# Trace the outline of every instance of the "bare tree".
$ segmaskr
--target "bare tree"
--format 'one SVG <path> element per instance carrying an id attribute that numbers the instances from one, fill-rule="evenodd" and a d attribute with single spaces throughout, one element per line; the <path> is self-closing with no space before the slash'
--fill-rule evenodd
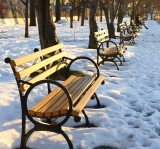
<path id="1" fill-rule="evenodd" d="M 118 9 L 122 0 L 100 0 L 101 5 L 104 12 L 107 24 L 108 32 L 109 33 L 109 37 L 114 38 L 115 36 L 115 32 L 114 21 L 118 11 Z"/>
<path id="2" fill-rule="evenodd" d="M 138 14 L 142 16 L 144 13 L 144 8 L 145 2 L 146 4 L 148 0 L 133 0 L 131 1 L 132 11 L 131 16 L 131 20 L 135 20 L 135 18 L 137 15 Z M 150 4 L 152 3 L 150 0 Z M 149 5 L 151 6 L 153 5 Z"/>
<path id="3" fill-rule="evenodd" d="M 59 43 L 58 38 L 55 31 L 56 30 L 55 26 L 53 22 L 52 10 L 50 0 L 35 0 L 36 4 L 36 9 L 38 22 L 38 26 L 40 39 L 41 49 L 42 49 L 55 45 Z"/>
<path id="4" fill-rule="evenodd" d="M 13 4 L 14 3 L 10 0 L 8 1 L 9 3 L 12 14 L 12 17 L 14 18 L 18 18 L 17 17 Z M 17 21 L 16 23 L 18 23 Z"/>
<path id="5" fill-rule="evenodd" d="M 35 7 L 35 1 L 34 0 L 30 0 L 30 26 L 36 26 L 36 20 Z"/>
<path id="6" fill-rule="evenodd" d="M 118 9 L 117 20 L 117 31 L 119 32 L 120 31 L 119 26 L 119 24 L 123 22 L 123 19 L 127 9 L 128 5 L 129 3 L 130 5 L 129 1 L 122 1 L 121 0 L 120 5 Z"/>
<path id="7" fill-rule="evenodd" d="M 79 1 L 78 4 L 78 16 L 77 20 L 79 21 L 80 20 L 81 8 L 81 1 Z"/>
<path id="8" fill-rule="evenodd" d="M 24 1 L 25 0 L 20 0 L 24 5 L 26 7 L 25 12 L 25 38 L 28 38 L 29 36 L 28 23 L 28 0 Z"/>
<path id="9" fill-rule="evenodd" d="M 140 5 L 142 6 L 143 4 L 143 8 L 144 8 L 142 13 L 146 13 L 145 14 L 149 13 L 151 17 L 152 20 L 153 18 L 153 14 L 156 13 L 157 14 L 158 13 L 159 15 L 160 11 L 160 5 L 159 0 L 155 0 L 149 1 L 151 0 L 147 0 L 143 1 L 144 2 Z"/>
<path id="10" fill-rule="evenodd" d="M 99 0 L 93 0 L 90 4 L 90 9 L 89 24 L 90 32 L 89 39 L 89 43 L 88 48 L 91 48 L 96 49 L 97 47 L 95 39 L 93 35 L 93 31 L 94 32 L 98 31 L 98 28 L 96 20 L 96 9 L 98 5 Z"/>
<path id="11" fill-rule="evenodd" d="M 78 5 L 78 1 L 76 0 L 69 0 L 70 4 L 70 28 L 73 28 L 73 19 L 74 11 L 76 10 L 76 6 L 78 6 L 77 3 Z"/>
<path id="12" fill-rule="evenodd" d="M 82 0 L 82 13 L 81 22 L 81 26 L 84 26 L 85 14 L 86 6 L 87 0 Z"/>
<path id="13" fill-rule="evenodd" d="M 14 18 L 16 24 L 17 23 L 18 25 L 18 21 L 17 19 L 18 17 L 22 17 L 23 19 L 24 15 L 24 14 L 22 10 L 23 10 L 23 8 L 21 4 L 23 3 L 19 3 L 16 1 L 6 0 L 2 0 L 5 1 L 1 3 L 3 3 L 3 7 L 1 9 L 0 7 L 0 11 L 4 17 L 10 17 Z"/>
<path id="14" fill-rule="evenodd" d="M 135 12 L 137 10 L 135 10 L 137 6 L 136 5 L 136 1 L 134 0 L 132 0 L 132 7 L 131 20 L 135 20 L 136 15 Z M 139 1 L 138 2 L 139 4 Z"/>
<path id="15" fill-rule="evenodd" d="M 60 0 L 56 0 L 56 9 L 55 14 L 56 18 L 55 22 L 59 21 L 60 19 L 61 21 L 61 5 Z"/>
<path id="16" fill-rule="evenodd" d="M 103 9 L 102 8 L 102 3 L 99 3 L 100 11 L 100 22 L 102 22 Z"/>

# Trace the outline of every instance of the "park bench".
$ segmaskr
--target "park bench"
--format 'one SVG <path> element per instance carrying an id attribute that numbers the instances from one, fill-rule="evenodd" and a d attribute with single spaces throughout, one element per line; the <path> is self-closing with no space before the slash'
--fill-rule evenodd
<path id="1" fill-rule="evenodd" d="M 122 60 L 120 58 L 122 57 L 123 58 L 123 62 L 125 62 L 125 59 L 123 55 L 126 49 L 126 47 L 125 47 L 121 44 L 116 44 L 113 40 L 112 42 L 110 37 L 109 39 L 109 36 L 106 30 L 104 29 L 101 30 L 93 33 L 94 34 L 95 42 L 96 40 L 97 52 L 97 65 L 104 64 L 105 61 L 113 62 L 116 66 L 118 71 L 119 69 L 118 65 L 115 60 L 116 59 L 118 59 L 120 61 L 120 65 L 122 65 Z"/>
<path id="2" fill-rule="evenodd" d="M 62 126 L 67 122 L 70 117 L 73 117 L 76 122 L 80 122 L 81 118 L 79 114 L 82 113 L 86 121 L 85 126 L 90 127 L 91 125 L 87 116 L 84 109 L 89 100 L 93 98 L 97 99 L 97 107 L 100 107 L 100 103 L 96 91 L 99 86 L 104 83 L 104 77 L 100 75 L 98 67 L 95 62 L 91 59 L 87 57 L 78 57 L 74 59 L 68 58 L 66 56 L 66 51 L 62 51 L 63 44 L 57 44 L 57 45 L 41 50 L 36 49 L 34 53 L 12 60 L 11 58 L 6 58 L 5 62 L 10 64 L 11 67 L 16 80 L 20 96 L 22 112 L 22 124 L 21 143 L 20 148 L 22 149 L 26 148 L 26 144 L 28 139 L 33 132 L 38 131 L 48 131 L 57 133 L 62 135 L 66 140 L 68 144 L 70 149 L 74 149 L 71 141 L 67 135 L 62 129 Z M 85 61 L 83 60 L 90 62 L 94 67 L 96 72 L 92 75 L 70 75 L 71 66 L 78 61 Z M 54 79 L 54 75 L 55 77 L 59 71 L 62 71 L 62 69 L 67 76 L 62 83 Z M 26 131 L 26 117 L 33 123 L 34 127 L 27 132 Z M 32 96 L 36 89 L 41 89 L 40 86 L 43 86 L 43 91 L 46 90 L 47 94 L 43 96 L 43 92 L 39 91 L 37 95 Z"/>
<path id="3" fill-rule="evenodd" d="M 137 30 L 138 33 L 142 27 L 140 26 L 138 26 L 136 25 L 134 20 L 131 20 L 131 25 L 133 30 Z"/>
<path id="4" fill-rule="evenodd" d="M 135 27 L 135 29 L 133 28 L 132 27 L 128 21 L 124 22 L 124 23 L 126 27 L 127 33 L 132 34 L 133 34 L 133 35 L 136 39 L 138 31 Z"/>
<path id="5" fill-rule="evenodd" d="M 125 40 L 126 41 L 130 42 L 131 45 L 134 45 L 135 44 L 135 40 L 133 39 L 135 39 L 135 35 L 132 33 L 128 33 L 126 27 L 121 23 L 119 24 L 120 32 L 120 38 L 122 43 L 124 44 Z"/>

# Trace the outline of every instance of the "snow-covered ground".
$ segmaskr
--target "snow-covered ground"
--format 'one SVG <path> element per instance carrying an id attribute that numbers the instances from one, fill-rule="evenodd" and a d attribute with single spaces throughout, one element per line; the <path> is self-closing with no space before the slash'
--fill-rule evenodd
<path id="1" fill-rule="evenodd" d="M 105 108 L 97 109 L 85 109 L 91 122 L 95 124 L 98 127 L 90 128 L 73 128 L 72 126 L 76 125 L 72 118 L 65 125 L 64 129 L 72 141 L 75 149 L 92 149 L 98 146 L 110 146 L 117 149 L 160 149 L 160 64 L 160 27 L 157 22 L 150 20 L 145 23 L 149 27 L 148 31 L 144 28 L 138 33 L 138 37 L 134 46 L 128 46 L 128 49 L 124 55 L 127 61 L 121 66 L 119 72 L 111 62 L 99 67 L 102 75 L 106 76 L 105 85 L 100 86 L 97 92 L 98 95 L 102 104 L 106 106 Z M 29 30 L 30 38 L 24 38 L 24 26 L 18 25 L 10 26 L 0 25 L 0 53 L 1 57 L 0 62 L 0 138 L 0 149 L 11 149 L 19 146 L 21 133 L 21 113 L 20 102 L 17 87 L 10 66 L 4 63 L 4 59 L 7 57 L 16 58 L 29 53 L 32 53 L 34 48 L 39 47 L 39 40 L 37 27 L 30 27 Z M 96 60 L 96 49 L 87 49 L 89 32 L 88 22 L 86 21 L 85 26 L 80 26 L 80 22 L 75 21 L 73 30 L 69 28 L 69 23 L 63 21 L 56 24 L 56 31 L 60 41 L 64 43 L 64 47 L 63 50 L 68 50 L 68 57 L 84 56 L 84 55 Z M 49 132 L 37 132 L 32 135 L 28 141 L 28 147 L 40 149 L 46 148 L 49 149 L 53 148 L 60 149 L 67 149 L 68 145 L 62 136 Z M 106 28 L 105 22 L 98 22 L 99 29 Z M 28 121 L 27 128 L 31 128 L 32 126 Z M 85 122 L 84 121 L 83 117 L 81 123 Z M 95 101 L 90 101 L 90 104 Z"/>

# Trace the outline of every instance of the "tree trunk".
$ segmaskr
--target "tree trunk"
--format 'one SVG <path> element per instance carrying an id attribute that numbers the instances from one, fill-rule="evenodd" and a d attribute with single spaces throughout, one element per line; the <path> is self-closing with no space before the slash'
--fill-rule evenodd
<path id="1" fill-rule="evenodd" d="M 30 0 L 30 26 L 36 26 L 36 18 L 35 9 L 35 5 L 34 2 L 35 4 L 34 0 Z"/>
<path id="2" fill-rule="evenodd" d="M 100 4 L 100 22 L 102 22 L 102 15 L 103 15 L 101 3 Z"/>
<path id="3" fill-rule="evenodd" d="M 108 30 L 109 36 L 110 38 L 114 38 L 115 37 L 115 33 L 114 20 L 116 16 L 116 11 L 115 4 L 115 0 L 112 0 L 112 3 L 110 11 L 110 22 L 108 24 Z"/>
<path id="4" fill-rule="evenodd" d="M 9 7 L 11 11 L 11 17 L 13 17 L 15 21 L 16 24 L 18 24 L 17 16 L 15 10 L 15 6 L 13 4 L 12 0 L 9 0 L 9 6 L 11 7 Z"/>
<path id="5" fill-rule="evenodd" d="M 120 32 L 119 23 L 120 25 L 123 21 L 123 16 L 122 5 L 121 5 L 118 10 L 118 14 L 117 27 L 117 32 Z"/>
<path id="6" fill-rule="evenodd" d="M 91 48 L 96 49 L 97 47 L 95 39 L 93 35 L 93 31 L 94 32 L 98 31 L 98 28 L 96 20 L 96 9 L 98 4 L 98 0 L 93 0 L 91 4 L 90 3 L 91 7 L 90 5 L 90 10 L 89 25 L 90 29 L 89 42 L 88 48 Z"/>
<path id="7" fill-rule="evenodd" d="M 110 39 L 111 38 L 115 38 L 115 31 L 114 22 L 110 22 L 108 26 L 108 31 Z"/>
<path id="8" fill-rule="evenodd" d="M 131 16 L 131 20 L 135 20 L 135 0 L 132 0 L 132 9 Z"/>
<path id="9" fill-rule="evenodd" d="M 40 39 L 41 49 L 42 49 L 55 45 L 59 43 L 58 38 L 55 31 L 56 30 L 55 26 L 53 22 L 52 12 L 50 0 L 35 0 L 36 2 L 36 7 L 38 23 L 39 35 Z"/>
<path id="10" fill-rule="evenodd" d="M 153 20 L 153 11 L 151 11 L 151 20 Z"/>
<path id="11" fill-rule="evenodd" d="M 103 1 L 100 1 L 100 5 L 101 5 L 104 12 L 105 17 L 107 25 L 107 27 L 108 29 L 110 25 L 109 24 L 110 19 L 109 18 L 109 9 L 105 7 L 103 3 L 101 2 Z"/>
<path id="12" fill-rule="evenodd" d="M 12 14 L 10 15 L 14 18 L 17 18 L 17 16 L 15 12 L 14 6 L 13 5 L 12 0 L 9 0 L 10 9 Z"/>
<path id="13" fill-rule="evenodd" d="M 26 5 L 25 14 L 25 38 L 28 38 L 29 37 L 28 24 L 28 0 L 26 0 L 26 4 L 25 7 Z"/>
<path id="14" fill-rule="evenodd" d="M 59 21 L 60 19 L 61 21 L 61 11 L 60 0 L 56 0 L 56 8 L 55 15 L 56 13 L 56 18 L 55 22 Z"/>
<path id="15" fill-rule="evenodd" d="M 101 0 L 100 2 L 105 15 L 106 20 L 107 24 L 108 32 L 110 38 L 115 38 L 115 32 L 114 21 L 118 11 L 118 9 L 120 5 L 121 0 L 116 0 L 118 1 L 113 0 L 110 7 L 106 7 L 106 4 Z"/>
<path id="16" fill-rule="evenodd" d="M 83 6 L 82 13 L 81 22 L 81 26 L 84 26 L 85 14 L 86 7 L 84 1 L 83 2 Z"/>
<path id="17" fill-rule="evenodd" d="M 81 3 L 79 1 L 78 8 L 78 17 L 77 21 L 80 21 L 81 7 Z"/>
<path id="18" fill-rule="evenodd" d="M 29 37 L 28 26 L 28 0 L 27 0 L 24 2 L 23 0 L 19 0 L 25 5 L 25 38 L 28 38 Z"/>
<path id="19" fill-rule="evenodd" d="M 72 8 L 70 10 L 70 28 L 73 28 L 73 5 Z"/>

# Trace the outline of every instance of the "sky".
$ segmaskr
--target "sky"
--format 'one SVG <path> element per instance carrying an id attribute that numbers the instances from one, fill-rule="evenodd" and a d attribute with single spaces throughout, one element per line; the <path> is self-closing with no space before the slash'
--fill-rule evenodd
<path id="1" fill-rule="evenodd" d="M 135 40 L 136 44 L 132 46 L 126 42 L 127 50 L 124 54 L 126 60 L 121 67 L 119 66 L 120 70 L 117 70 L 114 64 L 107 62 L 99 67 L 101 74 L 105 76 L 105 84 L 100 86 L 97 90 L 97 94 L 100 99 L 101 104 L 105 106 L 104 108 L 96 109 L 85 109 L 91 123 L 93 123 L 97 127 L 89 128 L 74 128 L 73 126 L 85 123 L 84 122 L 83 114 L 80 123 L 75 123 L 71 117 L 62 129 L 64 130 L 72 141 L 75 149 L 92 149 L 98 146 L 109 146 L 118 149 L 160 149 L 160 66 L 160 26 L 155 20 L 149 20 L 145 23 L 149 29 L 142 28 L 138 34 L 138 36 Z M 24 25 L 18 25 L 12 26 L 8 25 L 0 25 L 0 53 L 1 57 L 0 62 L 0 139 L 0 149 L 10 149 L 18 147 L 20 143 L 21 129 L 21 111 L 19 95 L 15 80 L 11 69 L 9 65 L 4 63 L 4 59 L 7 57 L 14 59 L 33 52 L 34 48 L 40 48 L 40 46 L 37 27 L 29 27 L 29 38 L 24 38 Z M 78 56 L 87 56 L 96 61 L 96 49 L 87 49 L 88 45 L 89 30 L 88 21 L 85 21 L 85 26 L 80 26 L 80 22 L 74 20 L 74 25 L 73 29 L 69 28 L 69 23 L 65 20 L 63 20 L 56 24 L 56 32 L 60 41 L 64 46 L 62 50 L 66 50 L 68 57 L 74 58 Z M 40 149 L 46 148 L 50 149 L 54 148 L 59 149 L 68 149 L 67 143 L 63 137 L 55 133 L 47 132 L 37 132 L 32 135 L 28 141 L 27 146 L 31 148 Z M 105 21 L 101 22 L 97 19 L 99 29 L 103 28 L 107 29 Z M 31 129 L 33 126 L 27 119 L 27 130 Z M 89 67 L 89 63 L 79 62 L 84 67 L 82 68 Z M 94 100 L 90 100 L 88 106 L 96 104 Z M 79 69 L 79 65 L 74 67 Z M 127 16 L 124 20 L 128 20 Z M 37 89 L 37 94 L 39 94 Z"/>

